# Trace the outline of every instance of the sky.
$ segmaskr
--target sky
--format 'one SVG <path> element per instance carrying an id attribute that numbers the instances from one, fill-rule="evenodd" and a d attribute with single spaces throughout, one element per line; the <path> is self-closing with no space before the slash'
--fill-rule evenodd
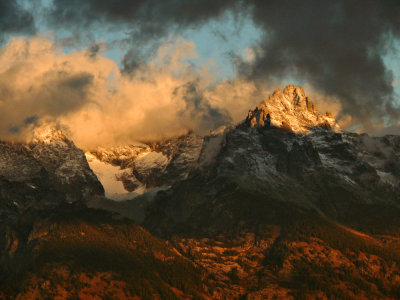
<path id="1" fill-rule="evenodd" d="M 272 90 L 292 83 L 303 85 L 306 91 L 320 108 L 332 110 L 342 128 L 377 135 L 389 133 L 399 134 L 400 101 L 400 3 L 396 1 L 322 1 L 229 0 L 221 1 L 199 0 L 190 1 L 178 0 L 112 0 L 62 0 L 14 1 L 0 0 L 0 139 L 30 139 L 36 129 L 45 126 L 57 126 L 68 132 L 77 144 L 87 148 L 108 144 L 122 144 L 159 139 L 185 133 L 188 129 L 204 133 L 224 125 L 231 125 L 241 121 L 249 110 L 265 99 Z"/>

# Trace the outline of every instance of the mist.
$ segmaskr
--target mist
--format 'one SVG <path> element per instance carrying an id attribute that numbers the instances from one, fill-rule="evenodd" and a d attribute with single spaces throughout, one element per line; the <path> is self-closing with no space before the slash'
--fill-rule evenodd
<path id="1" fill-rule="evenodd" d="M 205 133 L 220 126 L 232 124 L 243 119 L 247 110 L 262 100 L 260 89 L 252 83 L 238 79 L 216 83 L 210 70 L 205 67 L 194 67 L 187 60 L 197 56 L 194 44 L 181 38 L 175 38 L 161 45 L 153 58 L 136 70 L 134 76 L 121 71 L 116 63 L 98 53 L 93 53 L 93 45 L 89 45 L 87 49 L 66 54 L 51 40 L 41 37 L 12 39 L 0 52 L 0 109 L 3 116 L 0 121 L 0 133 L 3 138 L 14 140 L 30 140 L 36 129 L 45 126 L 53 126 L 63 129 L 80 147 L 87 148 L 103 145 L 113 145 L 155 140 L 183 134 L 190 130 L 200 133 Z"/>

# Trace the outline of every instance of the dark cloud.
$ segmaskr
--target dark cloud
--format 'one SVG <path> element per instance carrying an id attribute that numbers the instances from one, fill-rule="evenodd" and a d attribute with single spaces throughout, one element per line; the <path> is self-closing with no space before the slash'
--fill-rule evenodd
<path id="1" fill-rule="evenodd" d="M 21 128 L 18 126 L 10 126 L 9 129 L 9 133 L 16 134 L 20 132 Z"/>
<path id="2" fill-rule="evenodd" d="M 35 30 L 34 19 L 32 14 L 20 6 L 17 1 L 4 0 L 0 0 L 0 36 L 7 33 L 21 32 L 28 33 L 33 33 Z"/>
<path id="3" fill-rule="evenodd" d="M 179 0 L 165 0 L 161 1 L 155 0 L 116 0 L 112 1 L 104 0 L 89 0 L 85 1 L 75 0 L 54 0 L 53 5 L 49 11 L 50 21 L 54 25 L 64 26 L 65 25 L 89 26 L 93 24 L 112 24 L 117 25 L 123 23 L 131 24 L 136 26 L 131 28 L 133 36 L 137 41 L 150 40 L 164 34 L 173 27 L 183 27 L 202 24 L 211 19 L 219 16 L 228 9 L 230 10 L 238 8 L 241 1 L 234 0 L 216 1 L 209 1 L 197 0 L 193 1 Z"/>
<path id="4" fill-rule="evenodd" d="M 162 37 L 172 32 L 203 25 L 210 20 L 222 18 L 227 11 L 233 12 L 235 16 L 250 17 L 258 27 L 262 29 L 263 36 L 258 45 L 254 45 L 255 60 L 251 62 L 240 61 L 239 65 L 240 75 L 255 81 L 267 81 L 284 79 L 288 76 L 310 84 L 315 88 L 327 95 L 336 97 L 341 101 L 344 113 L 351 115 L 355 121 L 363 124 L 367 129 L 372 127 L 371 123 L 381 123 L 390 121 L 389 125 L 396 124 L 400 114 L 393 90 L 393 76 L 384 63 L 382 56 L 389 51 L 393 51 L 391 44 L 393 40 L 400 37 L 400 1 L 396 0 L 379 1 L 375 0 L 341 0 L 331 1 L 309 0 L 192 0 L 113 0 L 53 0 L 51 6 L 45 11 L 48 22 L 55 28 L 75 30 L 82 32 L 105 30 L 126 30 L 127 38 L 132 44 L 126 48 L 127 52 L 122 62 L 123 69 L 127 74 L 139 68 L 150 55 L 150 50 L 156 48 L 148 45 L 158 41 Z M 0 35 L 15 32 L 35 32 L 33 15 L 19 5 L 17 1 L 0 0 Z M 66 101 L 61 101 L 69 110 L 81 106 L 80 101 L 67 101 L 68 96 L 72 99 L 85 98 L 91 82 L 90 77 L 82 77 L 57 81 L 56 85 L 48 88 L 50 94 L 55 88 L 66 92 Z M 101 50 L 101 44 L 94 43 L 87 50 L 89 57 L 95 57 Z M 186 87 L 188 98 L 196 105 L 198 95 Z M 210 116 L 217 113 L 202 107 L 203 113 L 207 112 Z M 230 38 L 221 34 L 222 40 Z M 0 88 L 3 94 L 7 92 L 5 88 Z M 221 33 L 216 29 L 216 35 Z"/>
<path id="5" fill-rule="evenodd" d="M 198 0 L 193 1 L 181 0 L 116 0 L 112 1 L 104 0 L 89 0 L 85 1 L 75 0 L 54 0 L 52 5 L 48 12 L 48 20 L 51 25 L 64 28 L 69 27 L 72 31 L 81 32 L 81 29 L 96 30 L 100 27 L 104 30 L 120 30 L 122 25 L 127 37 L 122 41 L 128 49 L 122 61 L 123 71 L 127 73 L 131 73 L 145 62 L 145 58 L 149 56 L 159 45 L 159 38 L 186 28 L 202 25 L 208 21 L 219 17 L 228 10 L 239 13 L 243 1 L 231 0 L 218 1 Z"/>
<path id="6" fill-rule="evenodd" d="M 130 73 L 137 69 L 141 65 L 144 60 L 142 56 L 133 49 L 130 49 L 124 56 L 121 63 L 122 67 L 122 70 L 127 73 Z"/>
<path id="7" fill-rule="evenodd" d="M 81 73 L 64 79 L 59 82 L 59 88 L 61 87 L 65 87 L 69 89 L 78 91 L 81 94 L 85 94 L 86 92 L 87 87 L 90 85 L 93 80 L 93 75 L 89 73 Z"/>
<path id="8" fill-rule="evenodd" d="M 366 0 L 350 1 L 344 0 L 334 1 L 304 0 L 286 1 L 272 1 L 253 0 L 253 20 L 264 30 L 264 37 L 254 63 L 243 67 L 251 78 L 261 78 L 265 79 L 282 78 L 289 75 L 311 83 L 314 87 L 329 95 L 338 97 L 342 103 L 343 111 L 348 114 L 368 128 L 371 122 L 381 122 L 385 116 L 395 120 L 399 117 L 399 110 L 395 108 L 391 72 L 385 67 L 382 56 L 390 48 L 391 38 L 400 36 L 400 1 L 378 1 Z"/>
<path id="9" fill-rule="evenodd" d="M 122 23 L 130 24 L 131 36 L 136 45 L 151 41 L 174 30 L 203 24 L 209 20 L 217 18 L 228 10 L 251 17 L 255 23 L 263 30 L 264 36 L 257 48 L 255 61 L 251 64 L 242 62 L 240 70 L 249 78 L 266 80 L 287 78 L 287 76 L 311 83 L 314 87 L 328 95 L 338 97 L 342 103 L 343 111 L 368 128 L 371 122 L 381 122 L 385 116 L 393 120 L 399 119 L 399 111 L 395 105 L 392 83 L 392 74 L 385 66 L 382 57 L 385 51 L 390 51 L 391 39 L 400 37 L 400 1 L 348 0 L 329 1 L 309 0 L 265 0 L 221 1 L 199 0 L 195 1 L 177 0 L 138 0 L 134 1 L 122 0 L 109 1 L 105 0 L 56 0 L 49 14 L 54 23 L 61 26 L 103 24 L 118 25 Z M 136 47 L 127 52 L 122 63 L 125 71 L 135 70 L 142 63 L 143 55 Z"/>
<path id="10" fill-rule="evenodd" d="M 37 97 L 40 97 L 41 101 L 45 102 L 46 112 L 54 116 L 61 116 L 77 110 L 83 107 L 88 101 L 90 91 L 94 78 L 92 74 L 84 72 L 73 74 L 62 72 L 55 72 L 53 73 L 47 74 L 54 77 L 44 84 L 40 89 Z"/>
<path id="11" fill-rule="evenodd" d="M 33 115 L 28 117 L 24 120 L 23 124 L 24 123 L 25 125 L 36 124 L 39 119 L 40 118 L 36 115 Z"/>
<path id="12" fill-rule="evenodd" d="M 89 57 L 94 58 L 99 54 L 102 49 L 103 45 L 99 44 L 101 43 L 94 42 L 92 43 L 91 43 L 87 49 L 87 53 Z"/>
<path id="13" fill-rule="evenodd" d="M 26 128 L 31 125 L 36 126 L 39 120 L 39 118 L 37 115 L 33 115 L 28 117 L 23 120 L 22 124 L 18 125 L 14 125 L 9 127 L 8 131 L 13 134 L 17 134 L 24 128 Z"/>
<path id="14" fill-rule="evenodd" d="M 186 107 L 178 113 L 178 116 L 183 117 L 186 119 L 190 119 L 193 124 L 196 124 L 198 130 L 203 131 L 211 129 L 215 129 L 223 125 L 229 124 L 232 120 L 228 111 L 226 111 L 220 108 L 213 108 L 205 98 L 202 90 L 198 87 L 198 83 L 196 81 L 185 83 L 185 84 L 176 88 L 173 93 L 173 96 L 181 98 L 185 101 Z"/>

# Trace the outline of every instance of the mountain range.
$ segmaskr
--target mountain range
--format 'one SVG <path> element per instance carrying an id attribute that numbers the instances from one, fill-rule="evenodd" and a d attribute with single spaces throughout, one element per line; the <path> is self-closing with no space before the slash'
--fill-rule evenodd
<path id="1" fill-rule="evenodd" d="M 155 142 L 80 150 L 62 130 L 48 127 L 37 130 L 29 143 L 0 142 L 0 299 L 273 299 L 400 299 L 400 136 L 391 135 L 376 137 L 342 130 L 330 113 L 321 114 L 300 86 L 290 85 L 283 90 L 277 89 L 238 124 L 220 128 L 204 136 L 191 131 L 184 135 Z"/>

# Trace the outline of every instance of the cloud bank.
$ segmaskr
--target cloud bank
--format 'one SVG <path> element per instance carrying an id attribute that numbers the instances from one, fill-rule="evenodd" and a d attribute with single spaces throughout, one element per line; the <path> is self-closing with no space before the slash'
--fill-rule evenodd
<path id="1" fill-rule="evenodd" d="M 368 130 L 373 129 L 373 124 L 381 124 L 385 121 L 397 122 L 400 116 L 399 101 L 393 93 L 393 74 L 386 68 L 382 56 L 391 49 L 393 40 L 400 37 L 400 1 L 349 1 L 345 0 L 333 1 L 320 1 L 316 0 L 306 1 L 268 1 L 254 0 L 253 19 L 263 30 L 265 35 L 258 47 L 257 57 L 251 66 L 247 66 L 248 76 L 255 78 L 282 78 L 288 75 L 304 80 L 323 93 L 337 98 L 341 101 L 343 112 L 350 114 L 355 121 L 360 123 Z"/>
<path id="2" fill-rule="evenodd" d="M 98 144 L 113 144 L 161 138 L 182 133 L 190 128 L 203 133 L 220 125 L 240 121 L 247 110 L 257 104 L 275 87 L 284 87 L 288 78 L 306 84 L 306 89 L 322 112 L 327 108 L 337 114 L 343 126 L 371 132 L 395 132 L 399 129 L 400 103 L 393 90 L 394 76 L 384 63 L 383 55 L 396 52 L 393 41 L 400 39 L 400 1 L 349 0 L 322 2 L 317 0 L 303 1 L 251 0 L 203 1 L 169 0 L 161 1 L 127 0 L 105 1 L 52 0 L 48 6 L 39 8 L 37 13 L 51 28 L 82 33 L 124 31 L 127 37 L 122 41 L 113 41 L 128 44 L 121 70 L 115 62 L 102 55 L 107 43 L 93 40 L 85 50 L 63 53 L 59 45 L 51 40 L 35 36 L 28 38 L 13 38 L 0 51 L 0 136 L 11 139 L 28 138 L 33 128 L 50 123 L 66 128 L 79 145 L 87 147 Z M 199 27 L 213 20 L 225 18 L 228 11 L 238 18 L 250 20 L 264 33 L 258 43 L 249 47 L 244 55 L 232 54 L 238 71 L 236 78 L 219 82 L 215 81 L 209 66 L 195 67 L 188 61 L 196 55 L 195 45 L 177 36 L 186 29 Z M 17 1 L 0 1 L 0 37 L 13 33 L 36 33 L 35 17 Z M 156 45 L 150 55 L 146 52 L 151 45 Z"/>
<path id="3" fill-rule="evenodd" d="M 32 14 L 21 6 L 17 1 L 0 0 L 0 41 L 2 41 L 4 34 L 17 33 L 34 33 L 36 29 L 35 30 L 34 18 Z"/>
<path id="4" fill-rule="evenodd" d="M 62 26 L 76 24 L 90 26 L 104 21 L 111 26 L 127 24 L 134 44 L 140 45 L 142 41 L 151 41 L 172 31 L 201 25 L 211 20 L 223 17 L 225 12 L 229 11 L 242 18 L 250 18 L 263 31 L 263 39 L 256 45 L 252 45 L 255 57 L 252 63 L 241 62 L 241 75 L 255 81 L 278 81 L 288 77 L 308 83 L 325 95 L 339 99 L 341 103 L 343 115 L 351 115 L 353 124 L 360 124 L 366 130 L 373 131 L 375 127 L 397 124 L 400 116 L 399 100 L 393 89 L 393 75 L 383 62 L 383 55 L 393 50 L 393 41 L 400 38 L 400 1 L 344 0 L 322 2 L 318 0 L 305 1 L 301 0 L 287 1 L 269 0 L 213 1 L 209 0 L 188 2 L 183 0 L 149 1 L 138 0 L 134 1 L 121 0 L 115 1 L 73 1 L 55 0 L 49 12 L 49 20 Z M 133 55 L 139 51 L 129 51 L 126 59 L 128 70 L 136 67 L 139 58 L 135 59 Z"/>
<path id="5" fill-rule="evenodd" d="M 0 120 L 0 136 L 9 139 L 29 139 L 34 128 L 50 124 L 61 127 L 69 132 L 75 142 L 85 148 L 110 144 L 125 144 L 130 142 L 159 139 L 185 133 L 189 128 L 201 133 L 240 120 L 250 106 L 256 105 L 261 100 L 260 92 L 254 84 L 237 79 L 216 84 L 211 73 L 206 67 L 195 68 L 186 61 L 196 55 L 194 44 L 181 38 L 171 40 L 160 46 L 156 56 L 136 70 L 134 74 L 123 73 L 114 62 L 93 51 L 93 45 L 82 51 L 66 54 L 50 40 L 36 36 L 35 38 L 14 38 L 0 52 L 0 109 L 2 116 Z"/>

